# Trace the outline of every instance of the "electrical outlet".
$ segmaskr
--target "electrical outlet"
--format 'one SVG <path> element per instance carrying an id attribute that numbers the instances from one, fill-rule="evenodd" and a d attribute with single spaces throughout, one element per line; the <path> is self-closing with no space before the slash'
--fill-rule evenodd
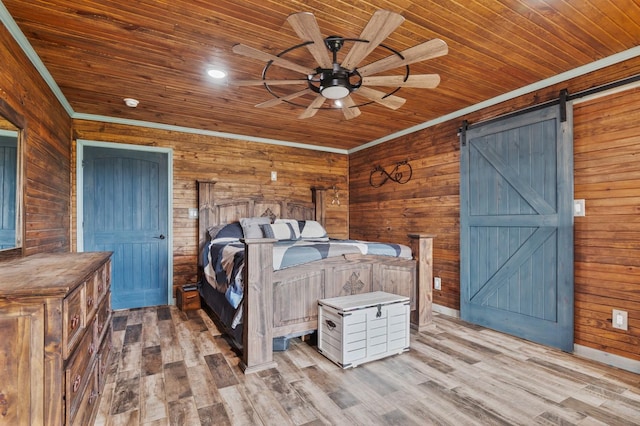
<path id="1" fill-rule="evenodd" d="M 439 277 L 434 277 L 434 289 L 437 290 L 441 290 L 441 278 Z"/>
<path id="2" fill-rule="evenodd" d="M 618 310 L 613 308 L 612 315 L 612 324 L 613 328 L 624 330 L 628 330 L 628 315 L 627 311 Z"/>
<path id="3" fill-rule="evenodd" d="M 198 213 L 199 213 L 197 208 L 189 208 L 188 211 L 188 217 L 191 219 L 197 219 L 198 217 Z"/>
<path id="4" fill-rule="evenodd" d="M 277 181 L 277 171 L 271 171 L 271 181 Z"/>

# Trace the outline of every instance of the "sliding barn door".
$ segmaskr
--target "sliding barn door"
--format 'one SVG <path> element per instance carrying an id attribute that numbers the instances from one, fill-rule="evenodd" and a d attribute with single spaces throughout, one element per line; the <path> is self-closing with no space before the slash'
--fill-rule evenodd
<path id="1" fill-rule="evenodd" d="M 567 351 L 573 351 L 573 162 L 571 110 L 566 115 L 566 121 L 561 121 L 559 105 L 555 105 L 471 128 L 462 133 L 461 147 L 461 316 L 464 320 Z"/>

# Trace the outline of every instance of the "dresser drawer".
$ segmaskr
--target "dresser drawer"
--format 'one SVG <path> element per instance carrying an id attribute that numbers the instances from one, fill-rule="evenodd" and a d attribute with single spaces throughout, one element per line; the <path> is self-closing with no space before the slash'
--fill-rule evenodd
<path id="1" fill-rule="evenodd" d="M 107 332 L 99 350 L 97 363 L 98 363 L 97 369 L 98 375 L 98 389 L 103 389 L 106 381 L 106 378 L 109 372 L 110 359 L 112 351 L 113 346 L 112 341 L 111 328 Z"/>
<path id="2" fill-rule="evenodd" d="M 94 340 L 97 342 L 99 341 L 110 321 L 111 312 L 110 297 L 105 297 L 102 301 L 99 306 L 95 320 Z"/>
<path id="3" fill-rule="evenodd" d="M 98 300 L 101 301 L 104 296 L 108 293 L 110 287 L 111 279 L 111 263 L 109 259 L 97 272 L 95 276 L 96 284 L 96 289 L 98 296 Z"/>
<path id="4" fill-rule="evenodd" d="M 85 301 L 86 323 L 89 323 L 93 318 L 97 310 L 99 301 L 99 294 L 97 290 L 97 284 L 96 278 L 97 274 L 96 273 L 85 282 Z"/>
<path id="5" fill-rule="evenodd" d="M 94 339 L 90 328 L 83 336 L 81 341 L 69 362 L 65 371 L 65 384 L 66 406 L 67 412 L 73 417 L 77 410 L 80 399 L 82 395 L 82 391 L 90 373 L 88 368 L 97 349 Z M 95 323 L 91 323 L 91 327 L 95 327 Z"/>
<path id="6" fill-rule="evenodd" d="M 91 420 L 94 412 L 97 406 L 99 394 L 99 390 L 97 373 L 97 369 L 95 367 L 89 374 L 88 381 L 82 392 L 77 409 L 70 419 L 71 420 L 68 424 L 83 426 L 91 424 Z"/>
<path id="7" fill-rule="evenodd" d="M 63 358 L 66 359 L 70 356 L 80 337 L 85 325 L 84 295 L 85 291 L 85 284 L 83 283 L 70 293 L 63 301 L 63 335 L 62 339 L 63 349 Z"/>

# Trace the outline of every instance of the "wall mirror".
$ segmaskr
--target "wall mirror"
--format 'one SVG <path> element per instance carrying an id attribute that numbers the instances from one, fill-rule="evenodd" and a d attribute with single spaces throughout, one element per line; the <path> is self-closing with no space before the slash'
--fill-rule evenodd
<path id="1" fill-rule="evenodd" d="M 22 143 L 25 127 L 23 117 L 17 114 L 15 110 L 4 101 L 0 99 L 0 260 L 9 258 L 22 256 L 24 244 L 23 165 Z"/>

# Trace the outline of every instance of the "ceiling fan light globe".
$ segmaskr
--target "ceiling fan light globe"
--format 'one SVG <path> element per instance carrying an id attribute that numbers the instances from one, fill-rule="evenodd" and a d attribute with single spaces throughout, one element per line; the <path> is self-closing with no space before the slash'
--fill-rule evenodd
<path id="1" fill-rule="evenodd" d="M 328 99 L 334 100 L 341 99 L 349 95 L 350 91 L 347 87 L 341 86 L 331 86 L 322 88 L 320 93 L 324 97 Z"/>

